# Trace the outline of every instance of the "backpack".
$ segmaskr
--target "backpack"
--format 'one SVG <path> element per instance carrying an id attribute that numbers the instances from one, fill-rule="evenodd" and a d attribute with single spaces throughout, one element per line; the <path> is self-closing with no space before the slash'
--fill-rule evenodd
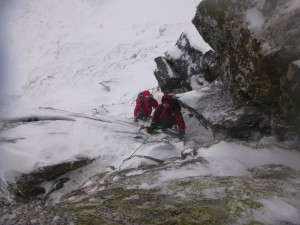
<path id="1" fill-rule="evenodd" d="M 143 93 L 141 92 L 139 93 L 138 94 L 136 101 L 138 101 L 138 100 L 143 98 Z"/>
<path id="2" fill-rule="evenodd" d="M 181 106 L 179 102 L 176 98 L 173 97 L 173 104 L 175 109 L 176 107 L 180 109 L 178 110 L 181 111 Z"/>

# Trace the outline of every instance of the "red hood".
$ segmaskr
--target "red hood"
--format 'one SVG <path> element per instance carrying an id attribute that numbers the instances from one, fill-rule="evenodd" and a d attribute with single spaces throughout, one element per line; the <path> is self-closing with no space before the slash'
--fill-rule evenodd
<path id="1" fill-rule="evenodd" d="M 143 91 L 143 96 L 145 97 L 151 94 L 150 93 L 148 90 L 144 90 L 146 91 Z"/>
<path id="2" fill-rule="evenodd" d="M 173 97 L 170 95 L 164 95 L 161 100 L 163 102 L 164 100 L 168 100 L 171 104 L 173 100 Z"/>

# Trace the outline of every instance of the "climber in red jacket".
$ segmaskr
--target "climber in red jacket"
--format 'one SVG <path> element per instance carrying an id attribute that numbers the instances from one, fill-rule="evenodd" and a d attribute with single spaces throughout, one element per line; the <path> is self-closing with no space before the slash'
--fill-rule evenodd
<path id="1" fill-rule="evenodd" d="M 136 122 L 139 120 L 137 119 L 142 119 L 146 120 L 149 119 L 152 112 L 152 108 L 157 108 L 158 104 L 158 103 L 153 97 L 148 90 L 146 90 L 140 93 L 138 98 L 136 101 L 136 105 L 134 111 L 134 121 Z"/>
<path id="2" fill-rule="evenodd" d="M 185 132 L 185 123 L 181 113 L 181 108 L 179 104 L 171 95 L 164 95 L 161 100 L 162 104 L 157 107 L 153 115 L 152 120 L 150 127 L 147 128 L 147 132 L 151 134 L 155 133 L 156 130 L 160 128 L 164 129 L 168 128 L 172 128 L 175 124 L 177 126 L 178 130 L 179 139 L 183 140 Z"/>

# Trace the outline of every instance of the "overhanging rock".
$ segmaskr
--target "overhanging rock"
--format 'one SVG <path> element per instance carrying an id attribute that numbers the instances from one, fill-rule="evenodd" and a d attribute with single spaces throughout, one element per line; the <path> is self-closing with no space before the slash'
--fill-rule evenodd
<path id="1" fill-rule="evenodd" d="M 221 77 L 227 88 L 233 95 L 237 104 L 251 104 L 270 115 L 274 118 L 274 123 L 278 127 L 287 122 L 291 126 L 296 124 L 297 128 L 298 115 L 300 114 L 299 99 L 299 79 L 297 79 L 300 75 L 298 70 L 293 67 L 294 62 L 300 59 L 300 7 L 296 5 L 295 1 L 285 0 L 268 0 L 264 1 L 248 0 L 243 1 L 235 0 L 224 0 L 220 1 L 204 0 L 199 5 L 195 17 L 192 21 L 203 38 L 217 53 L 220 56 L 222 73 Z M 293 78 L 289 80 L 290 74 L 293 74 Z"/>

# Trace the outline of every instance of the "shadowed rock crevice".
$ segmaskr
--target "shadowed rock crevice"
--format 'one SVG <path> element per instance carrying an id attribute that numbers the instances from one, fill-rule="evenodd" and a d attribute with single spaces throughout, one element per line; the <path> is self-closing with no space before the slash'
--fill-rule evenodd
<path id="1" fill-rule="evenodd" d="M 26 123 L 42 121 L 53 121 L 57 120 L 70 121 L 77 121 L 74 119 L 69 117 L 57 116 L 25 116 L 27 117 L 9 118 L 11 119 L 0 118 L 0 122 L 9 123 Z"/>
<path id="2" fill-rule="evenodd" d="M 41 167 L 28 174 L 21 174 L 17 180 L 16 184 L 10 184 L 11 192 L 15 193 L 17 197 L 22 198 L 28 198 L 41 196 L 46 197 L 45 194 L 49 194 L 54 191 L 62 188 L 65 182 L 69 181 L 69 177 L 61 177 L 71 171 L 73 171 L 77 169 L 87 165 L 94 161 L 94 160 L 86 158 L 78 158 L 74 161 L 66 162 L 51 166 Z M 44 181 L 45 182 L 52 182 L 52 187 L 47 191 L 43 185 Z"/>

